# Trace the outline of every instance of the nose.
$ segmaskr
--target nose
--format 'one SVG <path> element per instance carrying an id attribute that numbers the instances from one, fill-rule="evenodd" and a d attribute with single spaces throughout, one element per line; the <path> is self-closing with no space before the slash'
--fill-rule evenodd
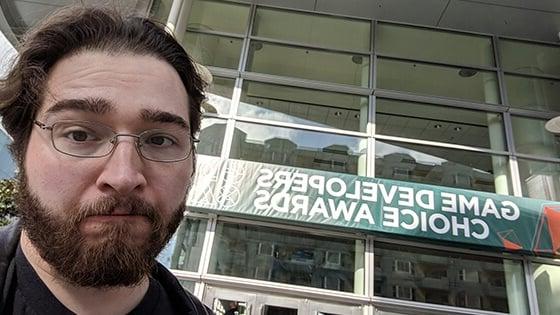
<path id="1" fill-rule="evenodd" d="M 135 139 L 132 138 L 128 139 L 121 138 L 115 145 L 114 149 L 107 159 L 102 170 L 97 179 L 96 185 L 101 191 L 109 193 L 115 193 L 123 196 L 128 195 L 136 191 L 139 192 L 143 190 L 147 183 L 144 173 L 144 161 L 138 153 L 136 149 Z"/>

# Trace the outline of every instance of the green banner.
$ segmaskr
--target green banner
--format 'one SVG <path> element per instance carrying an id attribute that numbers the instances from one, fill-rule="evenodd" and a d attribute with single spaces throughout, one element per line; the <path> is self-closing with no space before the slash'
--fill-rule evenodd
<path id="1" fill-rule="evenodd" d="M 363 231 L 379 232 L 498 248 L 504 250 L 528 252 L 540 255 L 557 255 L 560 250 L 560 203 L 549 201 L 500 195 L 476 191 L 327 172 L 235 160 L 230 160 L 201 156 L 198 162 L 193 188 L 189 194 L 188 205 L 199 210 L 214 211 L 247 216 L 342 227 Z"/>

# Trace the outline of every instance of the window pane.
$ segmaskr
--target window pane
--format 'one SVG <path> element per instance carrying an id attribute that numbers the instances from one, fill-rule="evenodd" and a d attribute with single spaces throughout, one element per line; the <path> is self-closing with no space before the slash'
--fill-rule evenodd
<path id="1" fill-rule="evenodd" d="M 363 258 L 364 244 L 363 240 L 338 239 L 283 230 L 268 227 L 252 226 L 229 223 L 218 223 L 214 244 L 214 253 L 211 257 L 209 272 L 224 275 L 314 287 L 348 292 L 363 293 L 362 279 L 355 282 L 355 274 L 360 275 L 364 271 Z"/>
<path id="2" fill-rule="evenodd" d="M 265 8 L 258 8 L 256 14 L 253 29 L 253 35 L 261 37 L 297 42 L 309 45 L 316 45 L 325 47 L 359 51 L 365 52 L 370 51 L 370 34 L 371 26 L 369 21 L 364 21 L 320 15 Z"/>
<path id="3" fill-rule="evenodd" d="M 362 55 L 342 53 L 337 53 L 319 50 L 267 43 L 256 41 L 252 41 L 250 45 L 247 69 L 249 71 L 257 72 L 315 80 L 366 87 L 369 85 L 369 57 Z"/>
<path id="4" fill-rule="evenodd" d="M 377 85 L 380 88 L 392 90 L 399 90 L 421 94 L 447 97 L 485 103 L 498 104 L 500 103 L 496 73 L 487 71 L 483 71 L 466 68 L 457 68 L 431 65 L 419 63 L 408 62 L 379 58 L 377 71 L 378 75 Z"/>
<path id="5" fill-rule="evenodd" d="M 198 1 L 193 1 L 187 27 L 191 29 L 211 31 L 218 31 L 241 34 L 245 34 L 249 13 L 249 6 L 240 4 L 215 1 L 211 1 L 197 0 Z"/>
<path id="6" fill-rule="evenodd" d="M 167 267 L 173 269 L 192 271 L 198 271 L 206 229 L 207 220 L 190 218 L 185 218 L 180 225 L 170 242 L 158 257 L 158 261 Z"/>
<path id="7" fill-rule="evenodd" d="M 228 114 L 230 110 L 232 96 L 235 83 L 235 79 L 223 78 L 214 76 L 211 85 L 207 91 L 206 95 L 207 99 L 202 105 L 202 109 L 204 113 L 211 113 Z"/>
<path id="8" fill-rule="evenodd" d="M 11 178 L 15 176 L 16 165 L 13 160 L 9 151 L 8 146 L 11 141 L 8 137 L 4 132 L 0 131 L 0 179 Z"/>
<path id="9" fill-rule="evenodd" d="M 532 43 L 510 40 L 500 40 L 499 43 L 502 67 L 506 70 L 538 75 L 543 74 L 556 75 L 560 76 L 560 47 L 556 46 Z"/>
<path id="10" fill-rule="evenodd" d="M 427 146 L 398 142 L 376 141 L 375 173 L 377 177 L 416 182 L 468 189 L 508 194 L 511 190 L 509 186 L 509 173 L 507 157 L 467 151 Z"/>
<path id="11" fill-rule="evenodd" d="M 203 34 L 199 33 L 187 32 L 183 42 L 183 45 L 191 57 L 199 63 L 208 66 L 212 66 L 237 69 L 239 61 L 243 39 L 213 35 Z"/>
<path id="12" fill-rule="evenodd" d="M 459 144 L 477 147 L 484 147 L 499 150 L 505 150 L 505 140 L 501 114 L 489 113 L 416 103 L 384 99 L 378 98 L 376 104 L 376 133 L 395 136 Z"/>
<path id="13" fill-rule="evenodd" d="M 518 158 L 518 164 L 521 182 L 523 196 L 533 198 L 539 199 L 560 201 L 560 164 L 547 162 L 522 159 Z"/>
<path id="14" fill-rule="evenodd" d="M 374 251 L 375 271 L 375 295 L 385 297 L 414 301 L 484 310 L 507 313 L 524 314 L 528 313 L 521 262 L 495 258 L 469 255 L 401 246 L 393 244 L 376 243 L 376 247 Z"/>
<path id="15" fill-rule="evenodd" d="M 466 65 L 485 66 L 494 66 L 494 56 L 492 48 L 492 42 L 490 37 L 463 34 L 405 26 L 382 23 L 378 23 L 376 33 L 376 44 L 375 48 L 377 53 L 386 54 L 397 57 L 426 60 L 447 63 Z"/>
<path id="16" fill-rule="evenodd" d="M 558 298 L 560 293 L 560 266 L 547 265 L 543 264 L 534 264 L 534 275 L 533 275 L 535 283 L 539 308 L 539 313 L 542 315 L 553 315 L 560 314 L 560 299 Z"/>
<path id="17" fill-rule="evenodd" d="M 194 281 L 178 279 L 179 281 L 179 282 L 183 288 L 184 289 L 189 292 L 194 292 L 196 282 Z"/>
<path id="18" fill-rule="evenodd" d="M 150 10 L 150 16 L 160 22 L 165 24 L 167 22 L 168 18 L 171 8 L 173 0 L 154 0 L 152 6 Z"/>
<path id="19" fill-rule="evenodd" d="M 327 134 L 316 132 L 238 122 L 236 126 L 231 151 L 231 158 L 275 164 L 292 166 L 360 175 L 365 175 L 365 154 L 367 143 L 366 139 L 348 136 Z"/>
<path id="20" fill-rule="evenodd" d="M 531 118 L 511 116 L 514 139 L 514 142 L 517 152 L 539 156 L 552 157 L 560 157 L 560 137 L 548 131 L 544 128 L 546 120 Z"/>
<path id="21" fill-rule="evenodd" d="M 203 118 L 201 124 L 201 130 L 199 136 L 200 142 L 197 146 L 197 153 L 207 155 L 220 156 L 221 154 L 223 142 L 226 126 L 226 121 L 221 119 L 209 118 Z"/>
<path id="22" fill-rule="evenodd" d="M 521 108 L 546 111 L 560 111 L 560 80 L 555 80 L 509 75 L 505 75 L 505 79 L 507 90 L 508 99 L 511 106 Z"/>
<path id="23" fill-rule="evenodd" d="M 238 114 L 251 117 L 309 125 L 342 129 L 356 131 L 365 131 L 367 123 L 368 98 L 353 95 L 299 88 L 255 82 L 244 82 Z"/>

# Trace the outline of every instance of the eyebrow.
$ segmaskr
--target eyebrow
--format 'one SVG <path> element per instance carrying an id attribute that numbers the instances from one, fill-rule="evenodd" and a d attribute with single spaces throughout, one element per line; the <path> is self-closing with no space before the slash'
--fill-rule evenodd
<path id="1" fill-rule="evenodd" d="M 188 123 L 181 117 L 175 114 L 159 110 L 151 109 L 143 109 L 141 112 L 140 117 L 144 120 L 152 122 L 161 123 L 172 123 L 178 125 L 183 128 L 188 128 Z"/>
<path id="2" fill-rule="evenodd" d="M 114 110 L 115 106 L 109 101 L 101 98 L 86 98 L 82 99 L 67 99 L 58 101 L 50 108 L 45 113 L 50 114 L 71 110 L 76 110 L 94 113 L 95 114 L 105 114 Z"/>

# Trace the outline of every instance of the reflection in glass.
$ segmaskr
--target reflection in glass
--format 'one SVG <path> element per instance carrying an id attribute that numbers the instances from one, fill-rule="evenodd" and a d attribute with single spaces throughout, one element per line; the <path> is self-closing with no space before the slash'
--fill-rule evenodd
<path id="1" fill-rule="evenodd" d="M 183 41 L 183 45 L 185 49 L 193 59 L 202 65 L 237 69 L 239 61 L 243 39 L 236 38 L 190 32 L 187 32 Z"/>
<path id="2" fill-rule="evenodd" d="M 327 51 L 283 45 L 269 43 L 257 41 L 252 41 L 249 48 L 249 53 L 246 71 L 249 71 L 314 80 L 365 87 L 369 86 L 369 57 L 365 55 L 352 54 L 346 53 L 336 53 Z"/>
<path id="3" fill-rule="evenodd" d="M 298 310 L 296 309 L 284 307 L 268 305 L 264 305 L 263 308 L 263 315 L 296 315 L 298 314 Z"/>
<path id="4" fill-rule="evenodd" d="M 520 262 L 496 258 L 459 254 L 447 252 L 406 247 L 393 244 L 376 243 L 374 254 L 375 269 L 374 274 L 374 294 L 378 296 L 414 301 L 500 312 L 518 314 L 527 314 L 527 300 L 524 285 L 522 267 Z"/>
<path id="5" fill-rule="evenodd" d="M 375 177 L 385 178 L 460 188 L 508 194 L 511 190 L 510 185 L 507 157 L 474 152 L 396 142 L 376 141 Z"/>
<path id="6" fill-rule="evenodd" d="M 198 271 L 198 270 L 206 228 L 206 220 L 202 219 L 188 218 L 184 218 L 172 239 L 166 247 L 158 257 L 158 259 L 162 264 L 171 269 L 174 269 L 190 271 Z"/>
<path id="7" fill-rule="evenodd" d="M 221 119 L 209 118 L 203 118 L 201 124 L 201 130 L 199 136 L 200 141 L 197 146 L 197 153 L 202 154 L 216 156 L 220 156 L 221 154 L 223 143 L 226 126 L 226 121 Z"/>
<path id="8" fill-rule="evenodd" d="M 150 10 L 150 16 L 156 20 L 162 23 L 166 24 L 168 19 L 168 18 L 171 8 L 173 0 L 157 0 L 153 1 L 152 6 Z"/>
<path id="9" fill-rule="evenodd" d="M 215 298 L 212 307 L 213 312 L 217 315 L 249 315 L 248 311 L 248 304 L 246 301 L 242 301 L 222 299 Z"/>
<path id="10" fill-rule="evenodd" d="M 191 11 L 188 20 L 188 29 L 211 31 L 219 31 L 240 34 L 244 34 L 246 29 L 249 13 L 249 5 L 245 5 L 234 3 L 228 3 L 217 1 L 212 1 L 196 0 L 192 2 Z"/>
<path id="11" fill-rule="evenodd" d="M 0 131 L 0 179 L 11 178 L 15 176 L 16 165 L 15 164 L 9 151 L 8 146 L 11 141 L 7 135 L 2 131 Z"/>
<path id="12" fill-rule="evenodd" d="M 233 141 L 231 149 L 231 158 L 275 164 L 285 165 L 329 171 L 361 175 L 365 175 L 365 151 L 367 146 L 366 139 L 348 136 L 327 134 L 316 132 L 238 122 L 235 128 Z"/>
<path id="13" fill-rule="evenodd" d="M 228 114 L 230 110 L 232 96 L 235 83 L 235 79 L 223 78 L 214 76 L 212 82 L 206 93 L 207 100 L 201 105 L 203 113 L 209 113 Z"/>
<path id="14" fill-rule="evenodd" d="M 490 148 L 496 150 L 505 150 L 505 140 L 501 114 L 495 113 L 490 113 L 417 103 L 376 98 L 376 133 L 380 134 L 458 144 L 470 146 Z"/>
<path id="15" fill-rule="evenodd" d="M 560 164 L 547 162 L 523 159 L 517 158 L 521 182 L 523 196 L 533 198 L 539 199 L 560 201 Z"/>
<path id="16" fill-rule="evenodd" d="M 500 100 L 498 89 L 498 83 L 496 73 L 488 71 L 476 70 L 468 68 L 455 68 L 451 67 L 430 65 L 426 64 L 400 61 L 383 58 L 378 58 L 377 79 L 377 87 L 383 89 L 396 90 L 422 94 L 460 99 L 484 103 L 499 104 Z"/>
<path id="17" fill-rule="evenodd" d="M 539 156 L 550 157 L 560 157 L 560 137 L 546 130 L 545 127 L 546 120 L 543 120 L 535 118 L 530 118 L 515 116 L 511 117 L 515 148 L 517 152 Z"/>
<path id="18" fill-rule="evenodd" d="M 355 279 L 355 275 L 363 274 L 363 259 L 364 242 L 360 240 L 338 239 L 258 226 L 251 226 L 229 223 L 219 223 L 217 227 L 214 246 L 215 252 L 211 257 L 209 272 L 217 274 L 321 288 L 341 291 L 363 293 L 363 279 Z"/>
<path id="19" fill-rule="evenodd" d="M 262 83 L 245 81 L 238 110 L 238 114 L 251 117 L 301 124 L 342 129 L 356 131 L 366 131 L 368 101 L 367 97 L 362 97 L 354 95 L 322 91 Z"/>
<path id="20" fill-rule="evenodd" d="M 282 10 L 265 8 L 257 8 L 253 30 L 253 35 L 263 37 L 287 41 L 298 42 L 307 45 L 312 45 L 332 48 L 366 52 L 370 50 L 370 35 L 371 23 L 368 21 L 354 20 L 347 18 L 336 17 Z"/>
<path id="21" fill-rule="evenodd" d="M 376 29 L 376 52 L 396 57 L 415 59 L 420 59 L 439 62 L 465 65 L 482 66 L 494 66 L 494 57 L 491 38 L 486 36 L 469 35 L 465 34 L 400 25 L 384 23 L 378 23 Z"/>
<path id="22" fill-rule="evenodd" d="M 511 106 L 519 108 L 546 111 L 560 111 L 560 80 L 554 80 L 528 77 L 511 75 L 506 74 L 505 79 L 507 90 L 508 99 Z"/>
<path id="23" fill-rule="evenodd" d="M 539 44 L 513 40 L 499 39 L 500 55 L 500 59 L 504 70 L 519 72 L 527 74 L 538 75 L 544 74 L 560 76 L 560 47 L 551 45 Z"/>
<path id="24" fill-rule="evenodd" d="M 539 313 L 542 315 L 553 315 L 560 314 L 560 299 L 558 298 L 560 294 L 560 266 L 541 264 L 534 263 L 534 272 L 533 276 L 535 283 L 537 293 L 537 297 L 539 309 Z"/>
<path id="25" fill-rule="evenodd" d="M 183 288 L 185 290 L 191 293 L 194 292 L 196 282 L 194 281 L 178 279 L 179 282 Z"/>

